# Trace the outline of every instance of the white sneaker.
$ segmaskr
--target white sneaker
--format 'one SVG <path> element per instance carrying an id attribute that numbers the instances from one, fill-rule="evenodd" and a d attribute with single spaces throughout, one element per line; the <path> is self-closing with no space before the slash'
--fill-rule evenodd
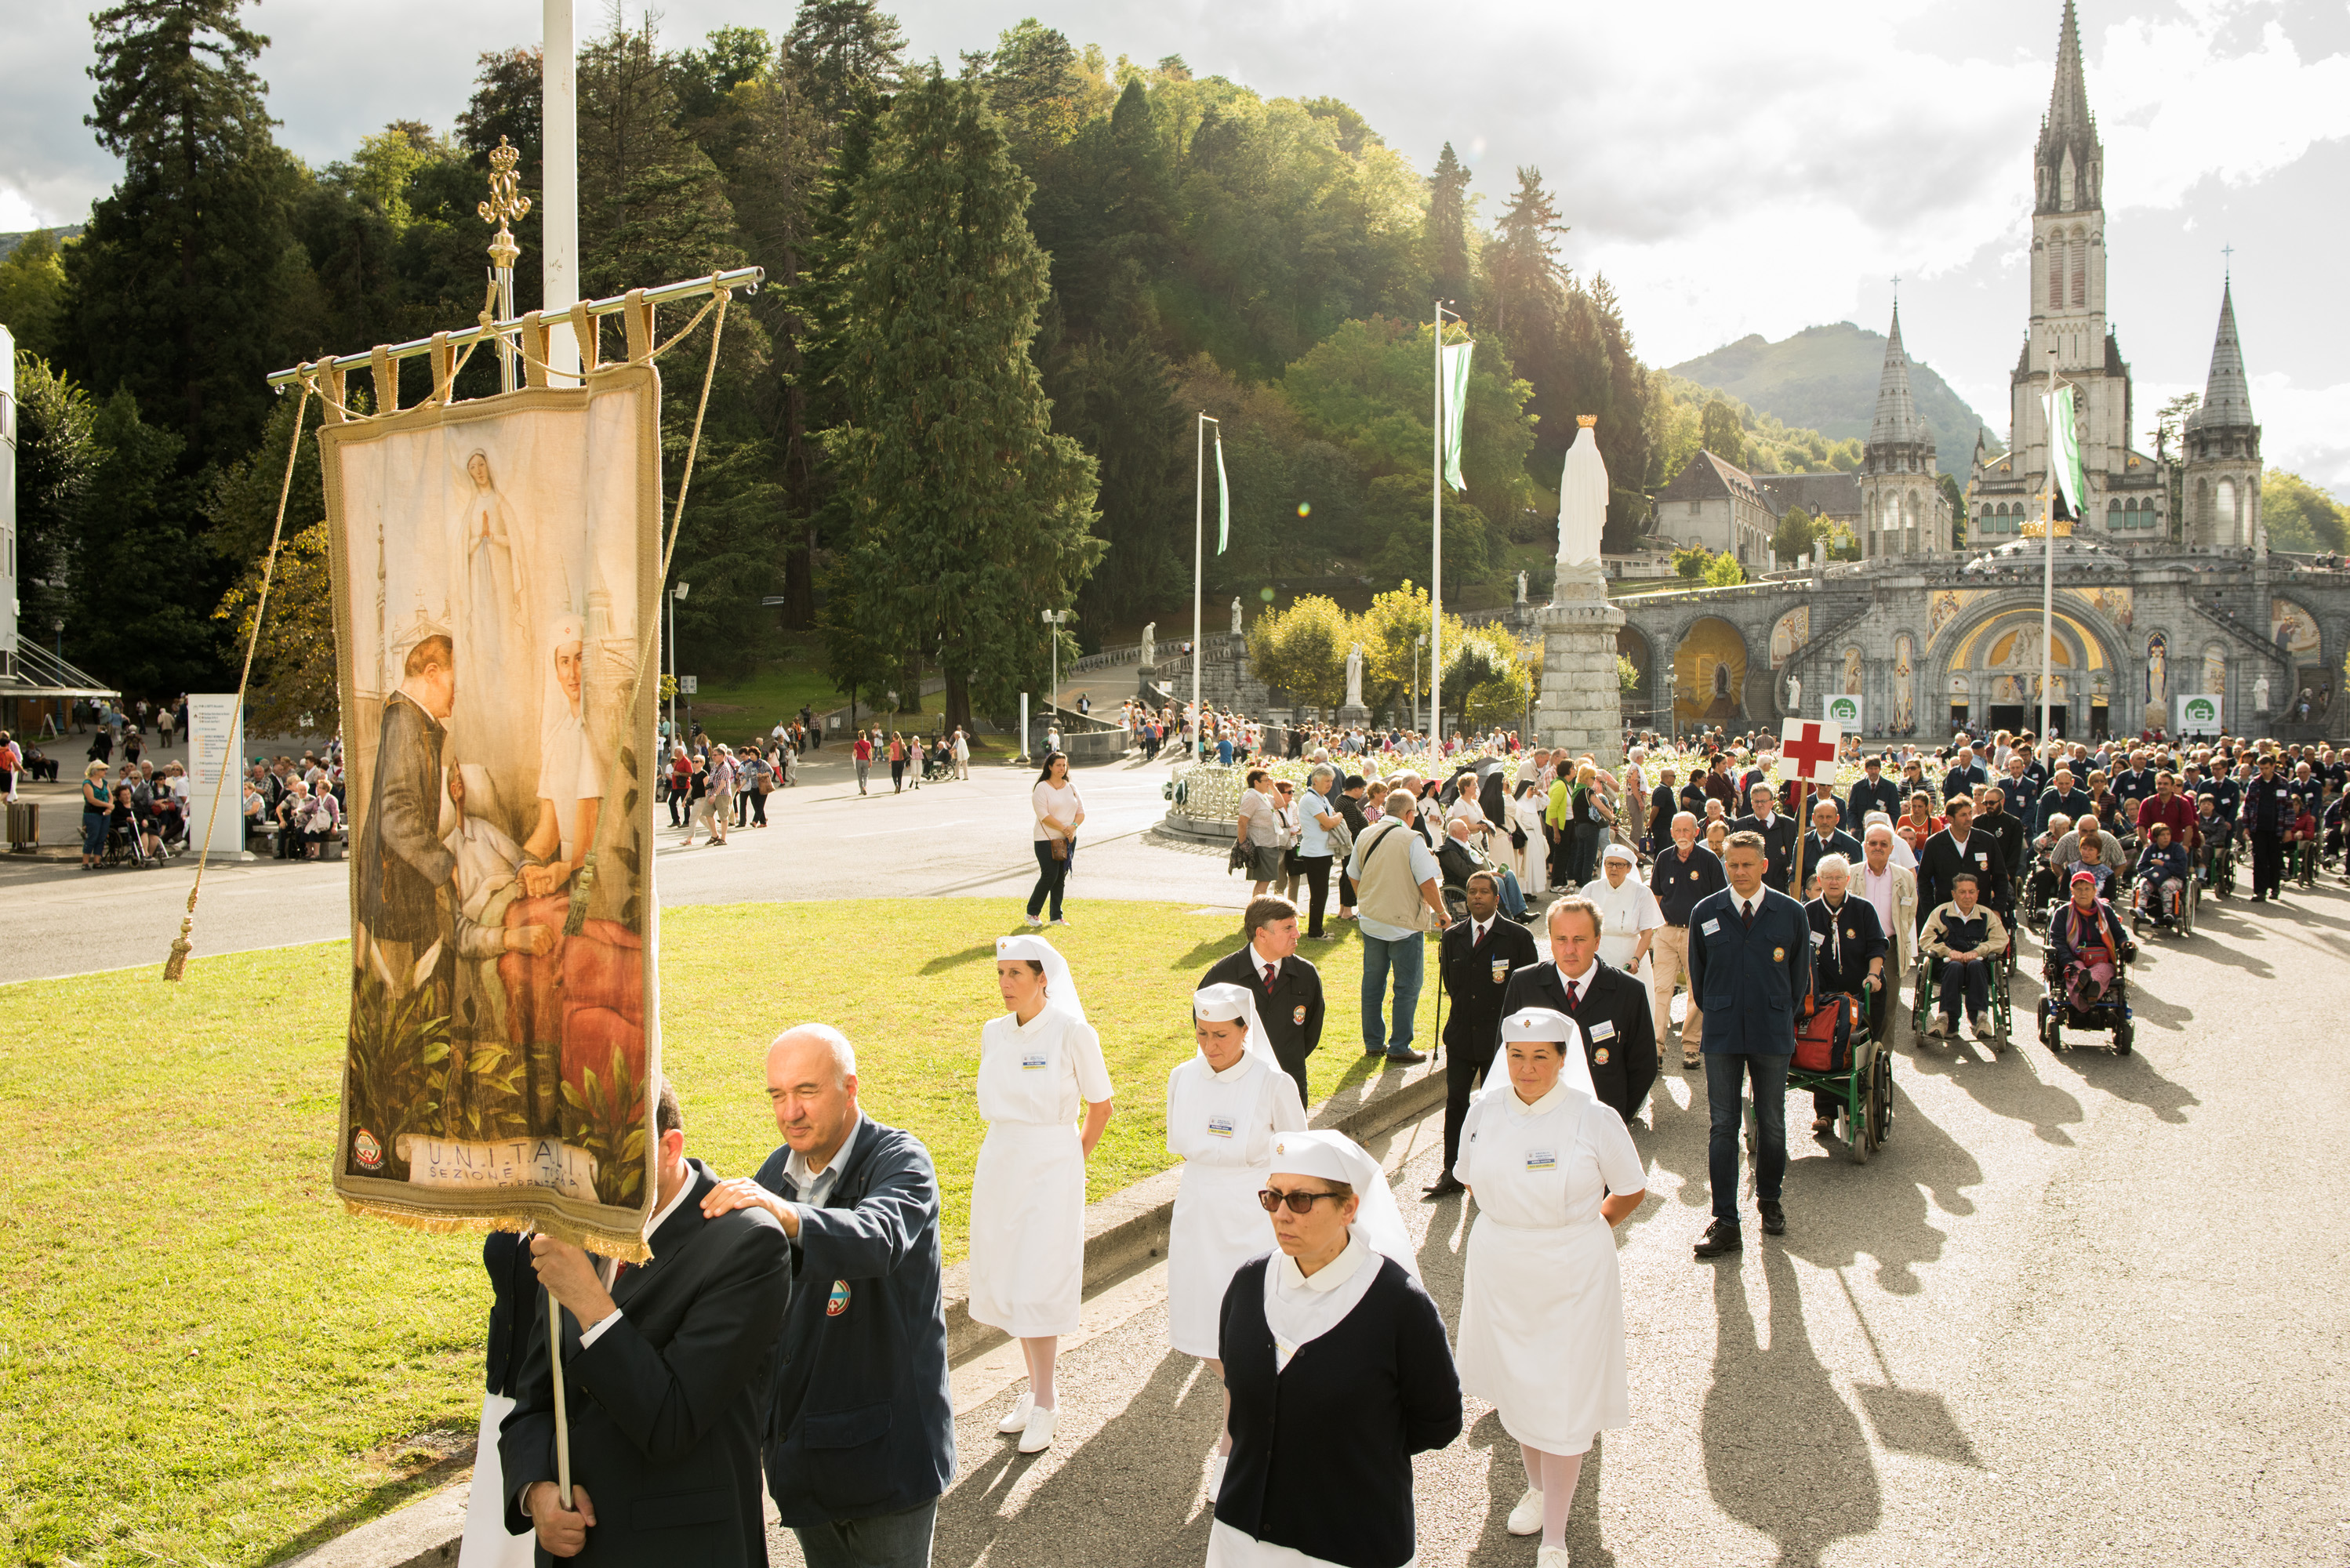
<path id="1" fill-rule="evenodd" d="M 1032 1407 L 1018 1446 L 1018 1451 L 1026 1455 L 1040 1452 L 1052 1446 L 1055 1411 L 1049 1407 Z"/>
<path id="2" fill-rule="evenodd" d="M 1045 923 L 1043 919 L 1035 915 L 1024 915 L 1024 921 L 1026 926 L 1033 928 L 1042 928 Z"/>
<path id="3" fill-rule="evenodd" d="M 1207 1495 L 1211 1506 L 1220 1496 L 1222 1485 L 1229 1461 L 1229 1455 L 1218 1455 L 1213 1458 L 1208 1473 Z"/>
<path id="4" fill-rule="evenodd" d="M 1068 927 L 1072 924 L 1066 917 L 1054 919 L 1050 923 L 1055 927 Z"/>
<path id="5" fill-rule="evenodd" d="M 1034 1408 L 1032 1397 L 1024 1393 L 1006 1416 L 1000 1419 L 996 1429 L 999 1434 L 1007 1435 L 1023 1432 Z"/>
<path id="6" fill-rule="evenodd" d="M 1955 1033 L 1949 1015 L 1938 1012 L 1929 1025 L 1927 1032 L 1929 1035 L 1939 1038 L 1950 1038 Z"/>
<path id="7" fill-rule="evenodd" d="M 1570 1568 L 1570 1556 L 1567 1547 L 1543 1547 L 1538 1552 L 1535 1568 Z"/>
<path id="8" fill-rule="evenodd" d="M 1508 1515 L 1506 1527 L 1509 1533 L 1517 1537 L 1540 1533 L 1544 1521 L 1544 1492 L 1530 1487 Z"/>

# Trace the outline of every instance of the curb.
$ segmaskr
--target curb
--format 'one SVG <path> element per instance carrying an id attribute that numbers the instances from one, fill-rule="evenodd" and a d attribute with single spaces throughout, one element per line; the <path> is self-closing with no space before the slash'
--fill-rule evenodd
<path id="1" fill-rule="evenodd" d="M 469 1496 L 469 1480 L 452 1484 L 307 1551 L 275 1563 L 269 1568 L 455 1568 Z M 1084 1291 L 1092 1293 L 1144 1261 L 1164 1255 L 1182 1167 L 1179 1164 L 1087 1206 Z M 1424 1065 L 1363 1080 L 1333 1095 L 1309 1121 L 1316 1129 L 1336 1130 L 1360 1142 L 1424 1115 L 1445 1103 L 1449 1081 L 1448 1066 L 1438 1057 Z M 1009 1340 L 1003 1332 L 969 1317 L 968 1265 L 960 1263 L 945 1270 L 942 1282 L 950 1368 Z"/>

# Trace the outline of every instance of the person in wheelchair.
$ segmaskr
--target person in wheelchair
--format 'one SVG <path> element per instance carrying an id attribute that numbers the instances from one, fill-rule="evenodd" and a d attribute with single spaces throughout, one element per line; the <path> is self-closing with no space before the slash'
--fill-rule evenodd
<path id="1" fill-rule="evenodd" d="M 2072 877 L 2069 899 L 2052 918 L 2046 948 L 2046 978 L 2051 992 L 2060 989 L 2074 1012 L 2086 1012 L 2111 991 L 2123 967 L 2137 951 L 2109 904 L 2099 897 L 2095 878 L 2084 871 Z"/>
<path id="2" fill-rule="evenodd" d="M 2034 912 L 2063 897 L 2066 867 L 2055 858 L 2056 849 L 2071 830 L 2071 818 L 2060 814 L 2050 818 L 2047 828 L 2031 842 L 2030 852 L 2034 866 L 2026 886 L 2024 908 Z"/>
<path id="3" fill-rule="evenodd" d="M 2183 906 L 2190 867 L 2186 846 L 2175 841 L 2168 822 L 2155 822 L 2148 828 L 2150 841 L 2141 854 L 2137 867 L 2137 897 L 2140 907 L 2159 925 L 2171 925 L 2178 904 Z"/>
<path id="4" fill-rule="evenodd" d="M 2216 798 L 2208 793 L 2199 796 L 2197 826 L 2198 846 L 2191 857 L 2195 863 L 2199 879 L 2208 887 L 2214 881 L 2217 864 L 2232 836 L 2232 825 L 2219 814 Z"/>
<path id="5" fill-rule="evenodd" d="M 2119 867 L 2116 860 L 2107 858 L 2102 838 L 2093 837 L 2074 840 L 2074 857 L 2063 865 L 2063 876 L 2067 888 L 2074 877 L 2085 873 L 2091 876 L 2099 898 L 2109 898 L 2116 886 Z"/>
<path id="6" fill-rule="evenodd" d="M 1448 909 L 1464 899 L 1468 877 L 1478 871 L 1488 871 L 1500 880 L 1502 911 L 1513 921 L 1523 923 L 1526 917 L 1526 905 L 1514 872 L 1493 862 L 1472 840 L 1477 827 L 1467 816 L 1454 817 L 1447 826 L 1445 838 L 1436 854 Z"/>
<path id="7" fill-rule="evenodd" d="M 1804 905 L 1814 943 L 1815 998 L 1842 993 L 1860 998 L 1868 1031 L 1882 1042 L 1887 1008 L 1885 970 L 1889 943 L 1875 908 L 1866 899 L 1848 897 L 1852 865 L 1841 853 L 1824 856 L 1817 867 L 1818 895 Z M 1814 1133 L 1828 1132 L 1845 1101 L 1842 1096 L 1815 1089 Z"/>
<path id="8" fill-rule="evenodd" d="M 1951 898 L 1934 909 L 1921 929 L 1920 947 L 1938 989 L 1939 1012 L 1928 1033 L 1944 1038 L 1955 1037 L 1962 1002 L 1970 1026 L 1980 1039 L 1991 1033 L 1988 1014 L 1991 966 L 2002 960 L 2007 949 L 2006 928 L 1996 910 L 1980 902 L 1980 880 L 1972 871 L 1960 871 L 1951 879 Z"/>

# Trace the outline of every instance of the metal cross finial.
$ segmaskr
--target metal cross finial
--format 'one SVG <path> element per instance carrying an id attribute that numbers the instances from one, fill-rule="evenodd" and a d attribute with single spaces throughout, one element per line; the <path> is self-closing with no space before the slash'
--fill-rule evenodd
<path id="1" fill-rule="evenodd" d="M 2223 264 L 2223 270 L 2231 272 L 2232 244 L 2222 246 L 2223 257 L 2227 259 Z"/>
<path id="2" fill-rule="evenodd" d="M 521 153 L 502 134 L 499 145 L 488 154 L 492 171 L 489 182 L 491 199 L 478 204 L 477 211 L 482 222 L 499 225 L 488 248 L 494 266 L 512 269 L 521 252 L 508 227 L 511 222 L 518 222 L 531 211 L 531 200 L 519 194 L 516 169 Z"/>

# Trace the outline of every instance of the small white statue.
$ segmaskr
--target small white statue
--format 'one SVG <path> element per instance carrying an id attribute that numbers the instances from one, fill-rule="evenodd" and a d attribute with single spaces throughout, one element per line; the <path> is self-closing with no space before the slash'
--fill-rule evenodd
<path id="1" fill-rule="evenodd" d="M 1363 707 L 1362 684 L 1366 660 L 1362 645 L 1357 642 L 1352 644 L 1346 663 L 1346 705 L 1348 709 Z"/>
<path id="2" fill-rule="evenodd" d="M 2270 711 L 2271 684 L 2268 677 L 2264 673 L 2255 680 L 2253 691 L 2256 711 L 2264 713 Z"/>
<path id="3" fill-rule="evenodd" d="M 1788 712 L 1800 714 L 1802 699 L 1802 683 L 1798 676 L 1790 675 L 1787 684 L 1788 700 L 1787 703 Z"/>
<path id="4" fill-rule="evenodd" d="M 1522 606 L 1527 604 L 1527 573 L 1522 569 L 1516 576 L 1515 603 Z"/>
<path id="5" fill-rule="evenodd" d="M 1141 664 L 1147 667 L 1155 666 L 1155 621 L 1146 624 L 1141 633 Z"/>
<path id="6" fill-rule="evenodd" d="M 1239 636 L 1243 631 L 1243 600 L 1236 596 L 1231 605 L 1231 633 Z"/>

